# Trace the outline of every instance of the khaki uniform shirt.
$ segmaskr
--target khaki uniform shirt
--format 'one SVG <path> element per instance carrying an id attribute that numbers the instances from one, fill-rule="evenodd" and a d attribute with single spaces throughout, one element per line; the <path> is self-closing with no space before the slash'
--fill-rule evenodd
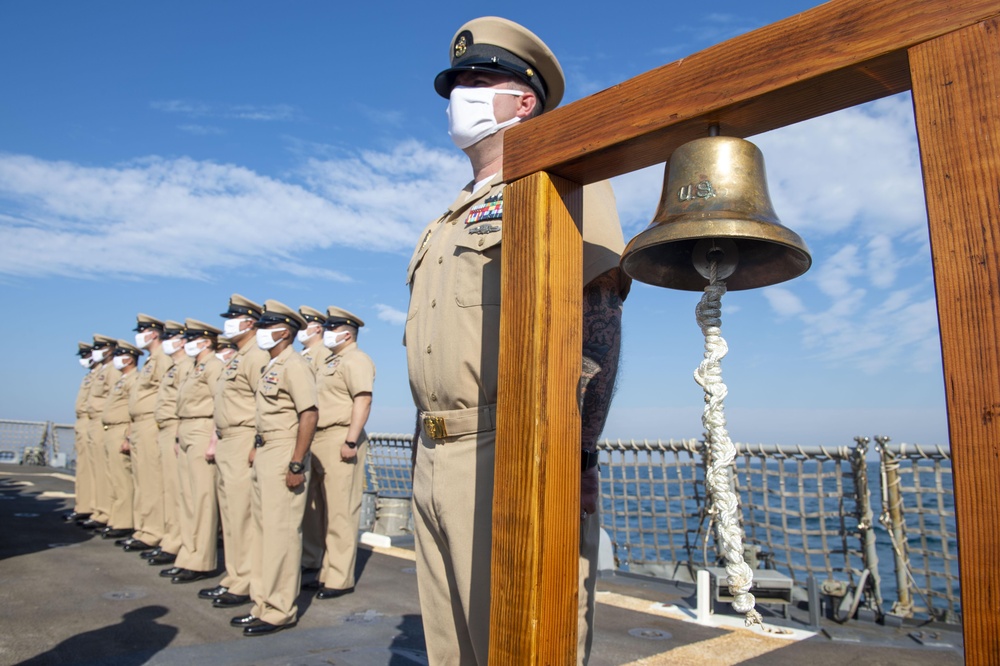
<path id="1" fill-rule="evenodd" d="M 370 357 L 358 348 L 357 344 L 352 342 L 341 353 L 332 355 L 317 369 L 317 394 L 319 414 L 318 428 L 326 428 L 332 426 L 350 426 L 354 397 L 361 393 L 372 393 L 376 367 Z"/>
<path id="2" fill-rule="evenodd" d="M 321 344 L 311 349 L 309 348 L 304 348 L 300 353 L 303 358 L 309 362 L 317 371 L 331 354 L 330 350 Z"/>
<path id="3" fill-rule="evenodd" d="M 193 360 L 185 355 L 178 363 L 171 357 L 166 357 L 169 363 L 161 381 L 157 394 L 154 410 L 155 421 L 160 425 L 177 419 L 177 397 L 181 383 L 193 366 Z"/>
<path id="4" fill-rule="evenodd" d="M 499 173 L 474 196 L 466 188 L 446 212 L 424 230 L 409 265 L 407 281 L 411 292 L 404 338 L 412 393 L 416 407 L 422 411 L 444 411 L 488 406 L 496 403 L 499 347 L 501 249 L 504 181 Z M 624 242 L 611 187 L 606 181 L 583 187 L 583 285 L 618 266 Z M 627 294 L 627 283 L 621 287 Z"/>
<path id="5" fill-rule="evenodd" d="M 89 416 L 87 406 L 91 385 L 96 374 L 94 368 L 91 368 L 85 375 L 82 380 L 75 402 L 75 416 L 77 419 L 84 418 Z"/>
<path id="6" fill-rule="evenodd" d="M 182 418 L 212 418 L 214 411 L 214 389 L 222 373 L 222 363 L 215 357 L 213 352 L 205 361 L 195 361 L 191 370 L 187 373 L 178 390 L 177 403 L 177 417 Z"/>
<path id="7" fill-rule="evenodd" d="M 131 419 L 136 420 L 149 417 L 154 414 L 159 387 L 163 377 L 172 361 L 159 347 L 151 351 L 150 357 L 145 361 L 141 369 L 137 370 L 139 376 L 133 384 L 130 394 L 128 408 Z"/>
<path id="8" fill-rule="evenodd" d="M 139 370 L 133 370 L 125 374 L 120 372 L 117 381 L 113 384 L 105 402 L 101 418 L 104 425 L 115 425 L 130 422 L 129 409 L 129 396 L 133 386 L 137 380 L 139 374 Z"/>
<path id="9" fill-rule="evenodd" d="M 259 382 L 256 398 L 256 424 L 258 432 L 263 436 L 279 434 L 295 437 L 297 431 L 299 414 L 308 409 L 317 406 L 315 371 L 312 365 L 293 349 L 290 345 L 270 362 Z"/>
<path id="10" fill-rule="evenodd" d="M 98 366 L 95 370 L 95 375 L 91 383 L 90 390 L 87 401 L 87 411 L 90 419 L 100 421 L 102 416 L 107 398 L 112 388 L 121 376 L 121 372 L 113 367 L 111 362 Z"/>
<path id="11" fill-rule="evenodd" d="M 215 409 L 214 414 L 216 428 L 223 432 L 230 428 L 242 426 L 251 428 L 255 426 L 256 410 L 255 394 L 260 378 L 270 359 L 270 355 L 257 346 L 254 338 L 225 365 L 218 382 L 215 387 L 214 398 Z"/>

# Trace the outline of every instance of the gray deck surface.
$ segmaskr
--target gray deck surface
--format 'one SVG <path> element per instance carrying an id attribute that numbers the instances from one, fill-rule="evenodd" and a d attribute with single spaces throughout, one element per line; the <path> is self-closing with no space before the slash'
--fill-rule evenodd
<path id="1" fill-rule="evenodd" d="M 62 520 L 62 514 L 72 506 L 73 479 L 61 470 L 0 464 L 0 664 L 199 665 L 203 664 L 324 665 L 357 666 L 427 664 L 411 550 L 362 548 L 358 558 L 359 580 L 356 593 L 333 600 L 316 600 L 306 591 L 299 598 L 300 620 L 296 627 L 268 636 L 247 638 L 227 623 L 232 616 L 248 612 L 248 606 L 223 611 L 196 597 L 198 589 L 215 586 L 217 579 L 177 585 L 157 575 L 161 567 L 149 567 L 143 559 Z M 665 616 L 652 606 L 659 604 L 687 606 L 694 604 L 690 587 L 611 576 L 600 579 L 597 630 L 591 666 L 634 664 L 735 664 L 817 666 L 829 664 L 895 664 L 943 666 L 962 663 L 961 634 L 956 627 L 941 625 L 892 629 L 871 623 L 830 624 L 810 639 L 794 642 L 749 632 L 702 626 Z"/>

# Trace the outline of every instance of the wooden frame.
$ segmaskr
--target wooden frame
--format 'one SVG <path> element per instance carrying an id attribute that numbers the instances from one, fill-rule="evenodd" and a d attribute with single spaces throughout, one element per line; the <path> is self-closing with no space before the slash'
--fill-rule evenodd
<path id="1" fill-rule="evenodd" d="M 577 226 L 581 186 L 665 161 L 678 145 L 707 135 L 710 124 L 718 123 L 724 135 L 745 137 L 907 90 L 912 90 L 923 169 L 940 324 L 955 487 L 966 663 L 1000 664 L 1000 606 L 991 594 L 1000 589 L 1000 568 L 993 566 L 1000 548 L 1000 362 L 1000 70 L 1000 0 L 836 0 L 651 71 L 507 131 L 503 169 L 509 182 L 505 225 L 493 549 L 493 597 L 490 660 L 496 664 L 575 664 L 578 509 L 579 416 L 574 398 L 579 364 L 582 279 L 577 257 L 582 248 Z"/>

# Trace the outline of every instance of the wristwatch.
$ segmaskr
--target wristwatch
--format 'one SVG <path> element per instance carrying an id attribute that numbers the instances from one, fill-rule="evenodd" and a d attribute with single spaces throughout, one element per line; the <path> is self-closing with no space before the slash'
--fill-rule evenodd
<path id="1" fill-rule="evenodd" d="M 357 442 L 351 441 L 345 441 L 345 443 L 348 447 L 352 449 L 356 449 L 358 445 Z"/>
<path id="2" fill-rule="evenodd" d="M 581 472 L 585 472 L 590 469 L 598 465 L 599 453 L 598 451 L 591 451 L 584 448 L 581 452 Z"/>
<path id="3" fill-rule="evenodd" d="M 291 461 L 288 466 L 289 471 L 294 474 L 302 474 L 305 469 L 305 465 L 301 462 L 295 461 Z"/>

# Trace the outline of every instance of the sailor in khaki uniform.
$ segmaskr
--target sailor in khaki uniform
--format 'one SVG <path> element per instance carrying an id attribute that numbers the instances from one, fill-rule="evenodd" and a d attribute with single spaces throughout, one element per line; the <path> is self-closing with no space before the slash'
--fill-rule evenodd
<path id="1" fill-rule="evenodd" d="M 185 327 L 183 323 L 167 319 L 164 325 L 162 350 L 166 357 L 165 370 L 158 389 L 154 409 L 154 416 L 158 429 L 157 443 L 160 452 L 163 517 L 163 535 L 158 547 L 151 551 L 144 551 L 141 556 L 146 557 L 151 565 L 174 564 L 182 543 L 180 523 L 181 504 L 178 461 L 179 446 L 177 441 L 179 420 L 177 414 L 177 398 L 180 386 L 187 374 L 193 367 L 193 360 L 185 351 Z"/>
<path id="2" fill-rule="evenodd" d="M 138 375 L 136 370 L 141 350 L 123 340 L 118 339 L 112 361 L 114 367 L 120 374 L 106 399 L 101 418 L 104 430 L 104 445 L 111 490 L 111 500 L 108 525 L 110 529 L 104 532 L 104 538 L 123 539 L 115 545 L 123 545 L 125 538 L 132 534 L 134 523 L 134 484 L 129 442 L 130 431 L 129 396 Z"/>
<path id="3" fill-rule="evenodd" d="M 307 503 L 303 523 L 303 548 L 302 567 L 304 576 L 303 587 L 314 588 L 319 587 L 318 575 L 323 562 L 325 535 L 325 510 L 323 506 L 321 485 L 311 480 L 308 490 Z M 303 346 L 300 354 L 317 369 L 331 352 L 323 345 L 323 324 L 326 318 L 326 313 L 304 305 L 299 307 L 299 312 L 308 325 L 297 333 L 296 338 Z"/>
<path id="4" fill-rule="evenodd" d="M 92 345 L 84 342 L 78 342 L 78 350 L 79 362 L 86 370 L 80 384 L 75 403 L 74 439 L 76 454 L 75 503 L 73 511 L 64 516 L 65 520 L 81 523 L 88 520 L 93 510 L 94 481 L 90 468 L 90 457 L 93 455 L 88 445 L 88 423 L 87 400 L 94 374 L 94 363 L 92 359 Z"/>
<path id="5" fill-rule="evenodd" d="M 419 412 L 413 491 L 418 587 L 430 664 L 486 664 L 489 644 L 491 543 L 500 306 L 500 281 L 503 216 L 503 136 L 506 128 L 559 105 L 564 91 L 564 75 L 554 55 L 534 33 L 505 19 L 487 16 L 462 25 L 449 44 L 451 67 L 435 77 L 435 91 L 448 99 L 449 135 L 470 159 L 474 177 L 446 212 L 423 231 L 407 272 L 411 294 L 405 336 L 411 390 Z M 596 440 L 605 420 L 617 366 L 621 303 L 629 284 L 617 267 L 624 244 L 611 189 L 605 182 L 583 188 L 584 364 L 581 382 L 582 432 L 580 599 L 578 661 L 585 663 L 590 646 L 598 538 Z"/>
<path id="6" fill-rule="evenodd" d="M 333 353 L 317 368 L 317 388 L 319 411 L 319 422 L 312 449 L 313 476 L 310 483 L 322 491 L 326 521 L 325 556 L 319 578 L 321 586 L 316 595 L 318 599 L 331 599 L 352 592 L 355 585 L 355 567 L 361 504 L 365 483 L 365 457 L 367 449 L 367 435 L 364 428 L 370 413 L 375 372 L 375 367 L 370 357 L 357 347 L 358 329 L 365 325 L 362 320 L 346 310 L 330 306 L 324 325 L 323 344 Z"/>
<path id="7" fill-rule="evenodd" d="M 187 374 L 180 386 L 177 397 L 178 433 L 178 465 L 181 505 L 180 520 L 182 543 L 173 568 L 162 571 L 161 575 L 170 576 L 173 583 L 184 583 L 211 577 L 217 568 L 218 510 L 214 456 L 216 440 L 213 393 L 222 371 L 222 364 L 215 356 L 215 344 L 220 330 L 206 323 L 188 318 L 185 322 L 185 353 L 195 361 L 193 367 Z"/>
<path id="8" fill-rule="evenodd" d="M 108 464 L 104 444 L 104 426 L 102 422 L 102 413 L 108 396 L 121 374 L 114 366 L 112 361 L 116 342 L 115 338 L 95 334 L 93 338 L 92 358 L 95 364 L 94 370 L 95 375 L 91 383 L 87 401 L 88 423 L 88 448 L 93 454 L 90 458 L 90 474 L 94 481 L 94 503 L 91 517 L 82 526 L 102 531 L 110 529 L 107 525 L 111 508 L 111 484 L 108 474 Z"/>
<path id="9" fill-rule="evenodd" d="M 219 340 L 217 344 L 216 356 L 223 365 L 224 368 L 237 354 L 240 348 L 235 343 L 229 340 Z"/>
<path id="10" fill-rule="evenodd" d="M 215 607 L 232 607 L 250 602 L 250 585 L 253 531 L 251 505 L 252 485 L 248 459 L 253 448 L 256 431 L 256 391 L 262 373 L 271 357 L 256 345 L 256 324 L 262 312 L 261 305 L 238 294 L 232 294 L 227 311 L 219 315 L 225 318 L 224 334 L 239 350 L 225 365 L 219 380 L 214 389 L 214 424 L 220 436 L 214 455 L 218 472 L 218 498 L 222 524 L 226 573 L 216 588 L 199 591 L 199 597 L 211 599 Z"/>
<path id="11" fill-rule="evenodd" d="M 163 322 L 148 315 L 139 313 L 135 330 L 136 347 L 149 353 L 132 387 L 129 398 L 129 414 L 131 422 L 129 444 L 134 480 L 134 534 L 123 546 L 123 550 L 140 552 L 153 549 L 158 546 L 163 536 L 163 498 L 161 453 L 158 442 L 159 429 L 154 417 L 155 405 L 160 384 L 170 361 L 162 349 Z"/>
<path id="12" fill-rule="evenodd" d="M 270 634 L 297 623 L 297 599 L 301 582 L 302 520 L 306 502 L 309 468 L 309 452 L 317 422 L 315 371 L 292 347 L 296 332 L 307 325 L 299 313 L 276 301 L 268 300 L 258 324 L 257 344 L 269 353 L 270 360 L 259 384 L 256 397 L 256 420 L 258 435 L 252 456 L 253 512 L 255 529 L 251 589 L 254 605 L 250 614 L 233 618 L 230 623 L 243 628 L 244 635 L 251 636 Z"/>

